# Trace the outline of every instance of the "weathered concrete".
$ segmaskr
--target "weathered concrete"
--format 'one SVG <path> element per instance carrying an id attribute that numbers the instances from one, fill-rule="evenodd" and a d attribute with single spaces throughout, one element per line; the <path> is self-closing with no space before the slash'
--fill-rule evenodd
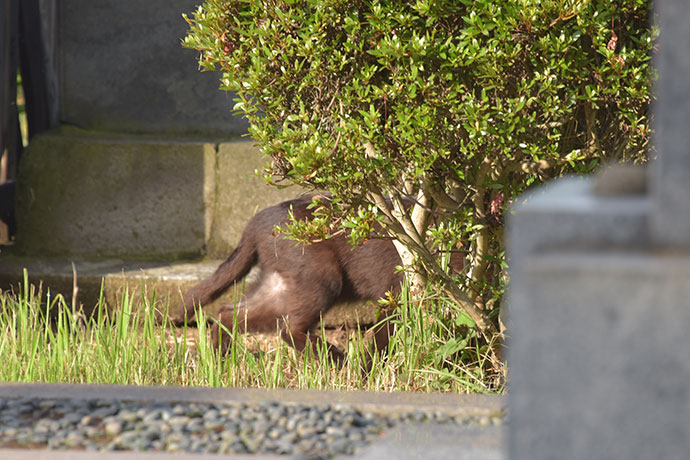
<path id="1" fill-rule="evenodd" d="M 96 2 L 89 0 L 65 0 L 57 3 L 58 23 L 58 71 L 60 86 L 60 121 L 86 129 L 130 133 L 154 133 L 178 136 L 183 135 L 226 136 L 245 134 L 248 126 L 245 120 L 232 115 L 233 95 L 219 90 L 219 72 L 199 73 L 197 64 L 198 52 L 181 48 L 181 41 L 189 28 L 181 13 L 192 13 L 200 2 L 196 0 L 154 0 L 144 1 L 103 0 Z"/>
<path id="2" fill-rule="evenodd" d="M 519 198 L 517 205 L 518 212 L 507 222 L 510 251 L 513 258 L 540 251 L 567 246 L 573 248 L 587 248 L 591 247 L 606 248 L 613 246 L 622 247 L 649 247 L 649 215 L 652 203 L 647 195 L 627 195 L 597 196 L 594 192 L 595 181 L 591 178 L 577 177 L 568 177 L 548 184 Z"/>
<path id="3" fill-rule="evenodd" d="M 44 295 L 49 289 L 52 294 L 61 293 L 71 305 L 72 299 L 75 269 L 77 276 L 78 293 L 77 302 L 83 305 L 86 314 L 90 313 L 98 301 L 102 290 L 104 300 L 112 310 L 120 307 L 124 292 L 138 300 L 143 292 L 149 300 L 156 298 L 154 307 L 166 307 L 171 318 L 182 318 L 182 294 L 194 284 L 213 273 L 221 260 L 208 260 L 193 262 L 168 262 L 108 260 L 88 261 L 81 260 L 74 261 L 74 270 L 70 259 L 43 259 L 11 256 L 4 254 L 0 258 L 0 289 L 19 293 L 24 283 L 24 270 L 26 269 L 29 282 L 35 286 L 41 285 Z M 358 324 L 364 325 L 375 324 L 376 306 L 368 303 L 352 302 L 335 305 L 323 318 L 324 327 L 354 327 Z M 239 285 L 237 289 L 231 289 L 218 300 L 204 309 L 207 314 L 214 315 L 222 303 L 230 303 L 239 298 L 241 291 Z M 251 273 L 247 282 L 250 287 L 253 278 Z"/>
<path id="4" fill-rule="evenodd" d="M 511 459 L 610 459 L 684 458 L 690 447 L 690 429 L 684 421 L 690 412 L 687 384 L 690 372 L 686 357 L 690 342 L 684 331 L 690 323 L 689 297 L 690 253 L 655 250 L 649 225 L 653 200 L 640 194 L 601 196 L 592 193 L 596 179 L 568 179 L 557 182 L 526 196 L 509 221 L 508 230 L 511 268 L 509 342 L 511 421 L 508 440 Z"/>
<path id="5" fill-rule="evenodd" d="M 212 187 L 214 178 L 215 145 L 211 143 L 159 141 L 147 139 L 98 138 L 55 132 L 35 138 L 23 156 L 18 184 L 17 209 L 18 226 L 17 249 L 25 253 L 47 256 L 64 255 L 78 255 L 94 257 L 169 258 L 200 256 L 205 242 L 206 212 L 212 198 L 204 192 Z"/>
<path id="6" fill-rule="evenodd" d="M 649 218 L 652 202 L 647 195 L 611 195 L 603 197 L 594 193 L 595 180 L 579 177 L 570 177 L 553 182 L 521 197 L 518 202 L 517 211 L 510 215 L 506 227 L 511 277 L 507 304 L 509 328 L 512 332 L 514 318 L 521 318 L 522 313 L 511 311 L 521 305 L 529 305 L 532 293 L 524 288 L 523 277 L 524 261 L 535 254 L 566 248 L 573 251 L 584 248 L 603 250 L 613 247 L 632 247 L 638 250 L 649 246 Z M 520 336 L 510 332 L 514 340 L 519 340 Z M 523 333 L 531 334 L 529 329 Z"/>
<path id="7" fill-rule="evenodd" d="M 204 277 L 209 276 L 216 268 L 218 261 L 168 263 L 144 262 L 126 262 L 121 260 L 75 261 L 73 266 L 69 259 L 39 259 L 19 257 L 2 256 L 0 267 L 0 289 L 19 293 L 24 283 L 24 269 L 28 276 L 28 282 L 36 287 L 40 285 L 45 295 L 49 290 L 53 296 L 60 292 L 71 305 L 75 272 L 78 289 L 77 303 L 82 304 L 88 315 L 97 303 L 102 289 L 104 299 L 111 308 L 117 308 L 121 303 L 122 296 L 125 291 L 135 298 L 141 298 L 140 294 L 143 290 L 150 300 L 155 295 L 157 304 L 162 305 L 169 303 L 171 315 L 181 313 L 181 293 Z"/>
<path id="8" fill-rule="evenodd" d="M 506 458 L 503 441 L 504 435 L 502 427 L 468 427 L 434 426 L 422 424 L 404 424 L 388 432 L 380 441 L 375 443 L 359 455 L 352 456 L 352 460 L 502 460 Z"/>
<path id="9" fill-rule="evenodd" d="M 23 158 L 20 172 L 17 213 L 18 221 L 17 251 L 30 255 L 93 258 L 119 258 L 158 260 L 199 257 L 207 251 L 211 257 L 225 258 L 237 242 L 246 223 L 256 211 L 299 194 L 301 190 L 294 188 L 280 190 L 267 185 L 253 173 L 264 166 L 265 160 L 252 142 L 240 141 L 216 144 L 196 141 L 163 139 L 147 136 L 127 137 L 64 128 L 35 137 Z"/>
<path id="10" fill-rule="evenodd" d="M 392 393 L 357 391 L 333 391 L 311 390 L 202 387 L 100 385 L 57 384 L 0 382 L 0 397 L 12 398 L 25 397 L 33 398 L 108 399 L 136 401 L 187 402 L 209 403 L 224 402 L 257 402 L 274 400 L 286 404 L 342 404 L 365 411 L 381 414 L 398 414 L 413 411 L 438 412 L 451 416 L 462 416 L 489 417 L 500 416 L 504 410 L 504 398 L 498 395 L 472 395 L 441 393 Z"/>
<path id="11" fill-rule="evenodd" d="M 297 196 L 304 193 L 303 189 L 296 187 L 280 189 L 268 185 L 260 178 L 256 176 L 265 166 L 267 159 L 259 154 L 257 146 L 250 142 L 219 143 L 216 165 L 215 176 L 214 206 L 212 210 L 212 225 L 207 248 L 209 257 L 224 258 L 232 251 L 247 222 L 256 212 L 266 207 Z"/>
<path id="12" fill-rule="evenodd" d="M 690 426 L 685 422 L 690 412 L 690 364 L 687 358 L 690 340 L 686 330 L 690 320 L 688 301 L 690 297 L 690 254 L 667 254 L 648 251 L 608 251 L 548 252 L 523 259 L 522 289 L 529 293 L 512 302 L 510 371 L 511 456 L 517 459 L 624 459 L 685 458 L 690 450 Z"/>

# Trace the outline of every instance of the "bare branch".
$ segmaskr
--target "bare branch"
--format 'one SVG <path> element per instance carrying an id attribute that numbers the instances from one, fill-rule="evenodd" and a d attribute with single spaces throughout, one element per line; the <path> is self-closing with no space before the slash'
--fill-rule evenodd
<path id="1" fill-rule="evenodd" d="M 479 303 L 480 295 L 480 291 L 478 287 L 482 282 L 485 277 L 487 265 L 489 260 L 488 255 L 490 239 L 490 232 L 488 227 L 484 225 L 476 232 L 476 236 L 472 248 L 472 259 L 471 269 L 469 274 L 471 281 L 470 287 L 471 297 L 474 303 Z M 476 215 L 480 220 L 484 220 L 486 216 L 485 203 L 485 199 L 486 191 L 483 189 L 474 193 L 473 200 Z"/>
<path id="2" fill-rule="evenodd" d="M 431 196 L 434 201 L 439 207 L 450 210 L 454 210 L 459 208 L 461 204 L 456 201 L 449 195 L 445 191 L 442 186 L 437 183 L 430 180 L 425 180 L 423 185 Z"/>
<path id="3" fill-rule="evenodd" d="M 585 117 L 588 142 L 589 146 L 594 149 L 595 152 L 600 153 L 601 149 L 599 138 L 596 131 L 596 114 L 594 110 L 590 101 L 587 101 L 584 105 Z"/>
<path id="4" fill-rule="evenodd" d="M 423 237 L 421 235 L 419 230 L 413 222 L 409 212 L 403 202 L 401 196 L 397 193 L 393 193 L 390 198 L 393 204 L 393 216 L 402 227 L 407 235 L 414 240 L 419 247 L 423 247 L 425 246 Z"/>
<path id="5" fill-rule="evenodd" d="M 534 175 L 552 168 L 566 164 L 570 160 L 563 158 L 554 159 L 534 161 L 530 160 L 526 161 L 515 161 L 510 163 L 506 168 L 507 172 L 523 172 L 530 175 Z"/>
<path id="6" fill-rule="evenodd" d="M 411 220 L 419 235 L 424 235 L 431 219 L 432 212 L 431 208 L 432 200 L 425 187 L 421 187 L 418 192 L 416 201 L 412 208 Z"/>

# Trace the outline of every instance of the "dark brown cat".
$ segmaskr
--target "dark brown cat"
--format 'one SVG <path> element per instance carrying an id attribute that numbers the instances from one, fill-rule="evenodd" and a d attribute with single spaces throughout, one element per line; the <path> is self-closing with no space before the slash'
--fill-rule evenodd
<path id="1" fill-rule="evenodd" d="M 209 278 L 196 285 L 185 294 L 185 311 L 190 315 L 195 305 L 205 305 L 217 298 L 227 289 L 247 275 L 254 265 L 261 267 L 261 277 L 254 289 L 245 296 L 237 306 L 237 312 L 233 305 L 223 305 L 217 319 L 231 332 L 236 317 L 238 332 L 270 332 L 279 327 L 282 339 L 302 352 L 308 342 L 315 342 L 308 332 L 317 326 L 323 314 L 337 302 L 347 300 L 376 300 L 382 298 L 390 289 L 394 295 L 399 294 L 403 276 L 394 269 L 401 261 L 391 239 L 372 239 L 354 249 L 343 235 L 307 245 L 299 244 L 275 233 L 274 228 L 287 220 L 290 209 L 298 220 L 312 218 L 312 212 L 306 207 L 312 202 L 309 196 L 284 202 L 262 210 L 251 219 L 245 228 L 237 247 Z M 388 345 L 392 326 L 383 320 L 374 332 L 373 349 L 381 351 Z M 215 323 L 212 328 L 212 344 L 227 349 L 230 338 Z M 344 360 L 343 352 L 333 345 L 328 343 L 328 350 L 333 361 L 339 364 Z M 379 318 L 386 318 L 383 311 Z"/>

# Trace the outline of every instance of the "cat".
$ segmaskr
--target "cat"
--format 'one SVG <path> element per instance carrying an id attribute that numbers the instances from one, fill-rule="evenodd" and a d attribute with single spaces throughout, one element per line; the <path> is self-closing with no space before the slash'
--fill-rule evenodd
<path id="1" fill-rule="evenodd" d="M 195 306 L 207 305 L 248 274 L 252 267 L 259 265 L 261 274 L 254 288 L 236 305 L 222 305 L 216 319 L 231 332 L 235 326 L 239 332 L 272 332 L 278 329 L 283 340 L 301 352 L 309 344 L 317 346 L 320 334 L 308 333 L 317 327 L 322 316 L 335 304 L 342 301 L 365 300 L 377 301 L 390 293 L 394 296 L 399 295 L 403 276 L 396 268 L 402 263 L 391 238 L 372 238 L 354 248 L 343 234 L 309 244 L 299 244 L 275 232 L 276 227 L 288 221 L 290 211 L 297 220 L 312 219 L 312 211 L 308 208 L 313 198 L 306 196 L 280 203 L 262 210 L 252 217 L 244 229 L 237 247 L 212 275 L 191 288 L 184 296 L 185 315 L 192 316 Z M 369 371 L 374 353 L 385 350 L 393 333 L 388 311 L 380 309 L 366 365 Z M 215 322 L 211 329 L 211 342 L 215 346 L 227 351 L 231 337 Z M 334 345 L 326 343 L 330 358 L 338 367 L 344 362 L 344 353 Z"/>

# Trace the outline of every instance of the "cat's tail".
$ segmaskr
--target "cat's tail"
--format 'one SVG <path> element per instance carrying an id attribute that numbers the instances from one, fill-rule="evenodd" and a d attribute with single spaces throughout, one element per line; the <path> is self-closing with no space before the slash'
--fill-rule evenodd
<path id="1" fill-rule="evenodd" d="M 229 256 L 216 270 L 210 277 L 200 282 L 184 294 L 184 302 L 185 314 L 191 318 L 195 307 L 207 305 L 222 295 L 228 288 L 248 274 L 251 269 L 257 262 L 257 255 L 256 244 L 244 234 L 234 251 Z"/>

